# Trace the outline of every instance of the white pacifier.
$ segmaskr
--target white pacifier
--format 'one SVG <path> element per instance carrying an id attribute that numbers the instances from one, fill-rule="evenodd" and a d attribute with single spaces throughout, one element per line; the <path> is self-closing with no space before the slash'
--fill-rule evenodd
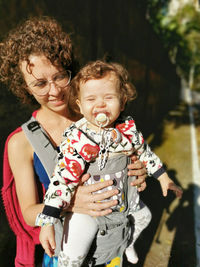
<path id="1" fill-rule="evenodd" d="M 109 119 L 105 113 L 101 113 L 97 114 L 97 115 L 95 119 L 95 122 L 97 126 L 104 127 L 106 127 L 108 125 L 109 121 Z"/>

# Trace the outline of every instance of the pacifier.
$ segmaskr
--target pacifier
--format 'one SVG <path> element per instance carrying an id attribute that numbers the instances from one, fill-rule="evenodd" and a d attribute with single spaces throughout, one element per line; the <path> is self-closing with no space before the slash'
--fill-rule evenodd
<path id="1" fill-rule="evenodd" d="M 97 114 L 97 115 L 95 119 L 95 122 L 97 126 L 104 127 L 106 127 L 108 125 L 109 121 L 109 119 L 105 113 L 101 113 Z"/>

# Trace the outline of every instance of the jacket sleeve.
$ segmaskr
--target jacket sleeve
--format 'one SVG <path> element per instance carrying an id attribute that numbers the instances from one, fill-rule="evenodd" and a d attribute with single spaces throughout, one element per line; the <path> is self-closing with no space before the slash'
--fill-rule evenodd
<path id="1" fill-rule="evenodd" d="M 69 206 L 71 199 L 73 196 L 76 188 L 79 182 L 79 180 L 84 171 L 85 167 L 85 161 L 77 152 L 73 147 L 69 138 L 68 138 L 64 141 L 63 141 L 60 147 L 60 151 L 58 155 L 58 161 L 54 170 L 54 172 L 50 180 L 50 183 L 44 199 L 45 207 L 43 213 L 50 216 L 58 218 L 60 215 L 60 210 L 66 207 Z"/>
<path id="2" fill-rule="evenodd" d="M 157 178 L 162 174 L 166 171 L 165 170 L 163 166 L 163 164 L 158 156 L 152 151 L 150 147 L 144 140 L 142 133 L 137 130 L 136 128 L 135 121 L 131 119 L 132 120 L 126 120 L 125 123 L 121 124 L 117 126 L 123 134 L 125 134 L 132 143 L 135 152 L 138 157 L 139 160 L 142 161 L 145 166 L 147 170 L 147 174 L 156 178 Z"/>
<path id="3" fill-rule="evenodd" d="M 99 146 L 91 140 L 82 132 L 76 128 L 70 132 L 68 131 L 63 142 L 61 143 L 60 148 L 60 152 L 58 155 L 58 161 L 54 170 L 54 172 L 50 180 L 49 187 L 45 195 L 45 206 L 43 212 L 44 215 L 50 216 L 55 218 L 59 218 L 62 209 L 68 207 L 74 194 L 76 188 L 79 182 L 81 176 L 84 172 L 86 162 L 89 162 L 93 160 L 97 157 L 99 150 Z"/>

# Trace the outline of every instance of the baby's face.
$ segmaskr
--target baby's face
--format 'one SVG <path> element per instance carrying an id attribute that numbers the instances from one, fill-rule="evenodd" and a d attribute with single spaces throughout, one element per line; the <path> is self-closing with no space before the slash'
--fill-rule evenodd
<path id="1" fill-rule="evenodd" d="M 109 120 L 107 127 L 112 127 L 115 121 L 124 107 L 124 104 L 123 107 L 120 100 L 119 89 L 119 83 L 114 74 L 107 74 L 104 78 L 98 79 L 92 79 L 80 84 L 80 91 L 79 100 L 76 101 L 79 106 L 80 110 L 83 115 L 92 125 L 96 125 L 95 119 L 98 114 L 102 113 L 106 114 L 106 115 Z"/>

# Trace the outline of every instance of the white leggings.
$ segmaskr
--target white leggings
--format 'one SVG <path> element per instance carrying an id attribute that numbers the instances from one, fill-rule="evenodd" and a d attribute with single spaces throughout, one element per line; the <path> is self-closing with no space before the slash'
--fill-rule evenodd
<path id="1" fill-rule="evenodd" d="M 78 267 L 82 264 L 89 251 L 90 248 L 98 229 L 98 226 L 95 219 L 88 215 L 75 213 L 68 213 L 66 216 L 65 221 L 63 239 L 61 251 L 59 255 L 58 262 L 58 267 L 65 266 L 69 267 L 74 266 Z"/>
<path id="2" fill-rule="evenodd" d="M 130 245 L 130 246 L 134 244 L 143 230 L 148 226 L 152 218 L 151 212 L 150 211 L 148 207 L 144 204 L 143 203 L 143 207 L 139 210 L 131 214 L 130 214 L 132 218 L 133 222 L 133 228 L 134 228 L 133 232 L 132 241 Z"/>
<path id="3" fill-rule="evenodd" d="M 58 267 L 63 267 L 65 266 L 70 267 L 74 266 L 78 267 L 81 266 L 90 249 L 90 248 L 98 229 L 98 226 L 95 219 L 88 215 L 81 214 L 75 213 L 67 213 L 65 220 L 64 232 L 61 252 L 60 252 L 58 260 Z M 142 231 L 146 228 L 151 220 L 151 213 L 147 206 L 144 205 L 141 209 L 134 213 L 130 214 L 133 219 L 134 228 L 131 245 L 133 245 L 139 236 Z"/>

